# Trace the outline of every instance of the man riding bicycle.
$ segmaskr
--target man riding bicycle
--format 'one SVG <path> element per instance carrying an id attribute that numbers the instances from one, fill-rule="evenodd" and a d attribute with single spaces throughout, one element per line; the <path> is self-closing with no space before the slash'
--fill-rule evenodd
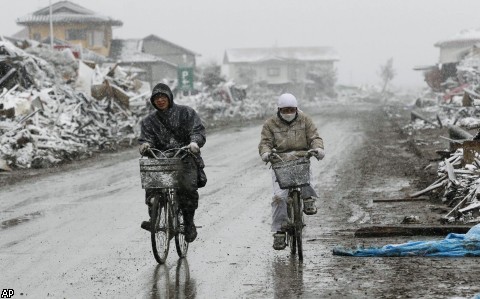
<path id="1" fill-rule="evenodd" d="M 263 161 L 268 162 L 274 149 L 280 158 L 285 161 L 294 160 L 304 156 L 307 151 L 319 159 L 323 159 L 325 155 L 323 141 L 319 135 L 315 125 L 310 117 L 298 109 L 298 104 L 296 98 L 292 94 L 286 93 L 280 96 L 277 103 L 278 109 L 276 115 L 266 120 L 263 126 L 261 134 L 261 140 L 259 146 L 259 153 Z M 284 226 L 288 222 L 287 209 L 287 202 L 288 190 L 281 189 L 276 180 L 275 174 L 272 172 L 273 191 L 274 195 L 272 199 L 272 223 L 271 228 L 274 233 L 274 249 L 281 250 L 286 247 Z M 312 215 L 317 213 L 315 202 L 317 195 L 313 188 L 309 185 L 301 188 L 305 215 Z"/>
<path id="2" fill-rule="evenodd" d="M 200 148 L 205 144 L 206 140 L 205 128 L 196 112 L 191 107 L 175 104 L 173 100 L 173 94 L 167 84 L 159 83 L 154 88 L 150 99 L 151 103 L 156 110 L 143 119 L 141 123 L 141 134 L 138 140 L 140 144 L 139 150 L 141 155 L 150 155 L 150 148 L 154 148 L 161 151 L 187 146 L 192 153 L 196 155 L 196 158 L 189 155 L 184 158 L 182 186 L 178 189 L 179 206 L 183 213 L 185 225 L 185 241 L 190 242 L 195 240 L 197 234 L 194 222 L 194 215 L 198 205 L 199 196 L 197 191 L 198 187 L 197 176 L 198 167 L 203 167 L 203 162 L 200 156 Z M 146 203 L 148 206 L 149 214 L 151 214 L 151 203 L 148 199 L 154 194 L 155 189 L 146 189 Z M 141 227 L 150 231 L 151 225 L 149 221 L 143 221 Z"/>

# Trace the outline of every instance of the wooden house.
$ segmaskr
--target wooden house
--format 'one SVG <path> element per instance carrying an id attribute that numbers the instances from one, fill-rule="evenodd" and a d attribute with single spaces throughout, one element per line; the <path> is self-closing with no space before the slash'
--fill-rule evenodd
<path id="1" fill-rule="evenodd" d="M 149 82 L 152 86 L 161 81 L 168 81 L 177 79 L 177 73 L 178 67 L 196 67 L 196 58 L 199 54 L 154 35 L 150 35 L 142 39 L 116 39 L 112 41 L 112 45 L 109 57 L 114 60 L 119 62 L 120 65 L 139 68 L 145 70 L 143 80 Z"/>
<path id="2" fill-rule="evenodd" d="M 77 45 L 90 50 L 100 55 L 107 56 L 110 51 L 110 43 L 112 39 L 112 28 L 116 26 L 123 26 L 122 22 L 113 18 L 99 14 L 72 2 L 68 1 L 61 1 L 52 4 L 52 12 L 53 34 L 54 38 L 65 41 L 73 45 Z M 50 38 L 50 5 L 32 13 L 17 19 L 17 24 L 25 26 L 28 30 L 29 39 L 40 41 Z"/>

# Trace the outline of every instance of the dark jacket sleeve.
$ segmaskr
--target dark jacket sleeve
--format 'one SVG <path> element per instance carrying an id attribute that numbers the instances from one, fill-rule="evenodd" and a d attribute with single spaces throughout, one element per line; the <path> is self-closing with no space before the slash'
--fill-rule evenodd
<path id="1" fill-rule="evenodd" d="M 192 109 L 192 115 L 193 123 L 192 130 L 190 134 L 190 140 L 191 142 L 195 142 L 201 147 L 205 144 L 206 140 L 206 133 L 204 125 L 202 123 L 200 118 L 196 112 Z"/>
<path id="2" fill-rule="evenodd" d="M 149 116 L 141 121 L 141 126 L 140 124 L 141 132 L 140 136 L 138 139 L 139 144 L 148 143 L 152 145 L 153 146 L 155 146 L 155 134 L 153 131 L 153 127 L 150 123 L 151 121 Z"/>

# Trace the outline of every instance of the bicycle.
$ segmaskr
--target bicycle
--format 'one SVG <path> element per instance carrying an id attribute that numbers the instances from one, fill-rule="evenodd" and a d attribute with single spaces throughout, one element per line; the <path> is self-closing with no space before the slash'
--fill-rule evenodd
<path id="1" fill-rule="evenodd" d="M 273 150 L 269 158 L 269 161 L 274 172 L 278 183 L 281 189 L 288 189 L 287 210 L 288 222 L 285 228 L 287 244 L 290 248 L 291 254 L 295 255 L 298 249 L 298 256 L 299 260 L 303 260 L 303 244 L 302 240 L 303 234 L 303 228 L 306 226 L 303 217 L 303 201 L 301 197 L 301 187 L 310 185 L 310 157 L 314 155 L 309 152 L 303 157 L 296 160 L 289 161 L 285 161 Z M 272 163 L 273 158 L 278 158 L 281 162 Z"/>
<path id="2" fill-rule="evenodd" d="M 185 228 L 183 214 L 179 207 L 177 195 L 177 189 L 179 188 L 183 166 L 182 158 L 192 154 L 187 147 L 171 149 L 163 152 L 156 149 L 150 149 L 150 154 L 155 158 L 151 159 L 143 157 L 139 159 L 141 179 L 143 189 L 159 189 L 146 199 L 151 205 L 150 221 L 151 227 L 151 240 L 154 257 L 159 264 L 164 264 L 167 258 L 169 252 L 170 240 L 175 236 L 175 245 L 177 253 L 180 259 L 186 257 L 189 243 L 185 239 Z M 159 152 L 163 157 L 159 157 L 155 155 L 154 150 Z M 183 152 L 183 157 L 178 155 Z M 172 151 L 177 151 L 173 155 Z"/>

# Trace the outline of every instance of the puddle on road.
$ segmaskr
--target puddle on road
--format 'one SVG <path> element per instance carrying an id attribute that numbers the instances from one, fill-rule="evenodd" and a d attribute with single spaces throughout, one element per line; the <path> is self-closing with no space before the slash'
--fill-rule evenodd
<path id="1" fill-rule="evenodd" d="M 195 280 L 190 277 L 190 272 L 187 259 L 182 258 L 178 260 L 174 272 L 173 268 L 166 265 L 157 265 L 154 270 L 153 276 L 151 282 L 151 288 L 148 293 L 149 298 L 196 298 L 196 289 Z"/>
<path id="2" fill-rule="evenodd" d="M 1 221 L 0 229 L 6 229 L 12 227 L 39 217 L 44 215 L 43 214 L 43 213 L 38 211 L 37 212 L 26 214 L 22 216 L 3 221 L 2 223 Z"/>

